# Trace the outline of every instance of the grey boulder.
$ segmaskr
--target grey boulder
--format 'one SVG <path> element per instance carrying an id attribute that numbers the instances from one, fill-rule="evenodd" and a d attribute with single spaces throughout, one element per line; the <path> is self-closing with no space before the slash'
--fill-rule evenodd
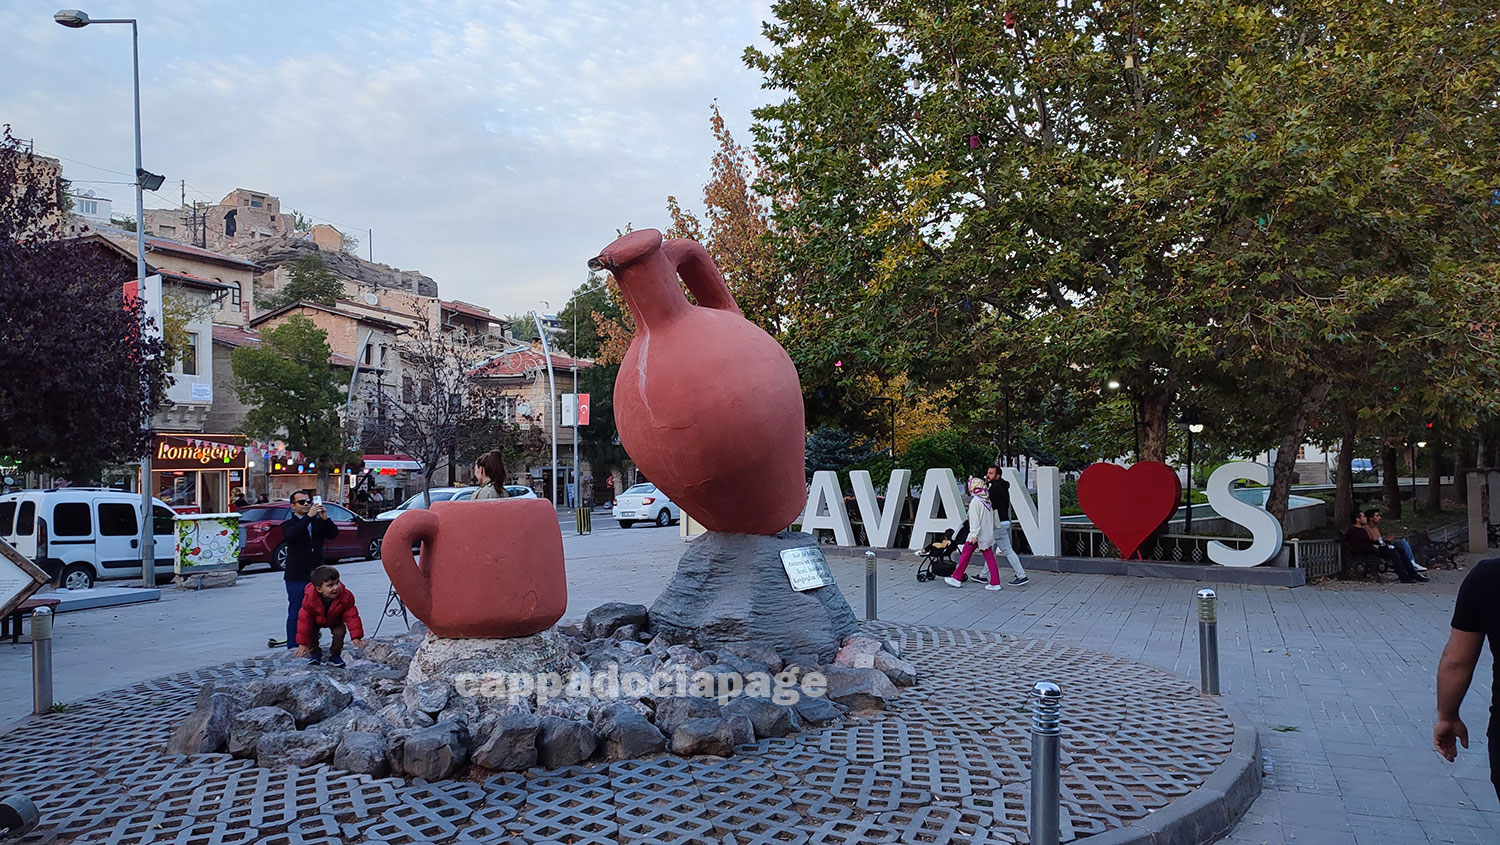
<path id="1" fill-rule="evenodd" d="M 676 696 L 657 700 L 655 711 L 655 725 L 666 737 L 673 737 L 678 727 L 689 720 L 718 718 L 722 715 L 721 709 L 714 700 L 691 696 Z"/>
<path id="2" fill-rule="evenodd" d="M 802 727 L 801 722 L 795 710 L 788 706 L 776 704 L 766 699 L 740 696 L 723 707 L 723 711 L 726 716 L 733 715 L 743 716 L 750 720 L 757 738 L 783 737 L 799 731 Z"/>
<path id="3" fill-rule="evenodd" d="M 882 671 L 872 668 L 849 668 L 829 665 L 821 670 L 827 682 L 826 698 L 848 708 L 859 715 L 886 710 L 889 701 L 899 696 L 899 690 Z"/>
<path id="4" fill-rule="evenodd" d="M 552 716 L 545 716 L 540 719 L 540 735 L 537 742 L 538 762 L 542 767 L 553 768 L 576 765 L 590 758 L 597 748 L 597 738 L 591 727 L 584 722 Z"/>
<path id="5" fill-rule="evenodd" d="M 606 711 L 594 725 L 605 756 L 610 761 L 633 759 L 661 752 L 666 747 L 666 739 L 662 732 L 644 716 L 627 706 L 619 706 Z"/>
<path id="6" fill-rule="evenodd" d="M 537 742 L 540 729 L 540 719 L 522 707 L 508 708 L 497 716 L 482 723 L 476 735 L 471 760 L 474 764 L 491 769 L 510 771 L 521 771 L 534 766 L 538 758 Z"/>
<path id="7" fill-rule="evenodd" d="M 823 727 L 835 724 L 842 720 L 842 712 L 839 707 L 826 698 L 801 695 L 798 700 L 793 706 L 804 725 L 815 727 Z"/>
<path id="8" fill-rule="evenodd" d="M 634 625 L 638 631 L 647 628 L 648 611 L 645 605 L 610 602 L 595 608 L 586 615 L 582 628 L 582 635 L 585 640 L 608 637 L 623 626 Z"/>
<path id="9" fill-rule="evenodd" d="M 276 732 L 293 731 L 297 728 L 292 714 L 278 707 L 265 706 L 241 710 L 231 721 L 228 749 L 229 753 L 237 757 L 255 757 L 257 742 L 263 734 Z"/>
<path id="10" fill-rule="evenodd" d="M 388 758 L 388 743 L 383 734 L 377 732 L 359 731 L 348 731 L 343 735 L 333 754 L 332 766 L 357 774 L 365 774 L 379 778 L 387 776 L 390 772 Z"/>
<path id="11" fill-rule="evenodd" d="M 330 761 L 340 739 L 317 729 L 302 731 L 281 731 L 262 734 L 256 744 L 255 758 L 258 765 L 264 767 L 288 766 L 307 767 Z"/>
<path id="12" fill-rule="evenodd" d="M 401 769 L 409 776 L 430 780 L 448 779 L 462 771 L 469 759 L 469 734 L 466 728 L 454 722 L 440 722 L 430 727 L 418 729 L 406 737 L 403 744 Z"/>
<path id="13" fill-rule="evenodd" d="M 888 652 L 881 650 L 874 655 L 874 668 L 880 670 L 894 683 L 899 686 L 913 686 L 917 681 L 917 673 L 913 664 Z"/>
<path id="14" fill-rule="evenodd" d="M 708 755 L 722 757 L 732 756 L 736 738 L 735 728 L 729 719 L 720 717 L 693 719 L 682 722 L 673 732 L 670 747 L 673 753 L 683 756 L 693 756 Z"/>
<path id="15" fill-rule="evenodd" d="M 453 686 L 444 680 L 434 679 L 407 686 L 403 692 L 403 701 L 409 710 L 414 711 L 419 710 L 429 714 L 436 715 L 445 709 L 454 693 Z"/>
<path id="16" fill-rule="evenodd" d="M 344 709 L 351 703 L 353 696 L 349 689 L 336 683 L 321 673 L 301 673 L 269 677 L 254 698 L 253 703 L 254 707 L 271 706 L 278 707 L 292 714 L 299 729 L 320 722 Z"/>
<path id="17" fill-rule="evenodd" d="M 241 699 L 231 694 L 214 691 L 212 687 L 206 687 L 199 693 L 197 707 L 176 729 L 166 745 L 166 754 L 193 754 L 216 753 L 226 749 L 231 734 L 232 720 L 245 706 Z"/>

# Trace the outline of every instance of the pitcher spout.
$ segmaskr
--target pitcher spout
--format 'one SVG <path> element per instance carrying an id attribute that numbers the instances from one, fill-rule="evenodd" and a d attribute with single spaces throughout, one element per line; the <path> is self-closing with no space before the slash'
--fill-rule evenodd
<path id="1" fill-rule="evenodd" d="M 678 283 L 676 270 L 664 252 L 662 234 L 652 228 L 629 233 L 616 240 L 587 263 L 591 270 L 611 272 L 620 287 L 638 328 L 646 329 L 664 324 L 690 307 Z"/>

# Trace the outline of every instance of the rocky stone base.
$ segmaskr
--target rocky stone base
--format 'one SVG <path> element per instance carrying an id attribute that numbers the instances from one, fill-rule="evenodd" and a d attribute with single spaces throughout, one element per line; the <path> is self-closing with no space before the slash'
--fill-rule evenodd
<path id="1" fill-rule="evenodd" d="M 360 652 L 346 651 L 347 667 L 310 666 L 292 657 L 262 678 L 231 684 L 212 682 L 201 688 L 196 709 L 177 727 L 165 750 L 178 754 L 226 753 L 272 767 L 326 763 L 353 773 L 438 780 L 463 776 L 469 769 L 514 771 L 645 757 L 659 754 L 731 756 L 738 745 L 836 724 L 884 709 L 917 674 L 892 643 L 859 633 L 845 638 L 829 664 L 810 654 L 784 653 L 766 642 L 739 643 L 716 649 L 695 649 L 675 633 L 655 633 L 645 606 L 611 603 L 591 611 L 581 625 L 563 625 L 531 637 L 508 640 L 450 640 L 432 636 L 421 625 L 395 638 L 368 641 Z"/>

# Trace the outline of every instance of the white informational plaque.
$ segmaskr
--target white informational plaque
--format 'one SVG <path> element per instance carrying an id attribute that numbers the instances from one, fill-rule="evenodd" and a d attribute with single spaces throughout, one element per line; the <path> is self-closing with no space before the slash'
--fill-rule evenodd
<path id="1" fill-rule="evenodd" d="M 821 587 L 832 585 L 834 580 L 822 551 L 816 546 L 781 550 L 780 556 L 791 585 L 794 591 L 804 591 Z"/>
<path id="2" fill-rule="evenodd" d="M 0 617 L 9 614 L 50 580 L 45 572 L 38 567 L 4 540 L 0 540 Z"/>

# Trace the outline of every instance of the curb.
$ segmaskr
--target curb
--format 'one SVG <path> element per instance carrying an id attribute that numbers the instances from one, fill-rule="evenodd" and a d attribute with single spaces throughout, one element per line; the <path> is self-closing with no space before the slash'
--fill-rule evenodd
<path id="1" fill-rule="evenodd" d="M 1020 554 L 1024 567 L 1029 570 L 1084 574 L 1117 575 L 1203 582 L 1234 583 L 1293 588 L 1306 585 L 1306 571 L 1298 568 L 1262 566 L 1256 567 L 1239 567 L 1151 561 L 1129 561 L 1112 558 L 1087 558 L 1040 556 Z M 910 560 L 914 567 L 918 560 L 909 550 L 819 545 L 826 557 L 862 559 L 866 552 L 873 552 L 878 560 Z"/>
<path id="2" fill-rule="evenodd" d="M 1202 845 L 1213 842 L 1230 833 L 1262 791 L 1262 761 L 1257 730 L 1236 706 L 1221 699 L 1216 699 L 1234 724 L 1234 737 L 1229 755 L 1216 771 L 1199 787 L 1187 795 L 1173 801 L 1145 818 L 1127 826 L 1078 840 L 1093 845 Z"/>

